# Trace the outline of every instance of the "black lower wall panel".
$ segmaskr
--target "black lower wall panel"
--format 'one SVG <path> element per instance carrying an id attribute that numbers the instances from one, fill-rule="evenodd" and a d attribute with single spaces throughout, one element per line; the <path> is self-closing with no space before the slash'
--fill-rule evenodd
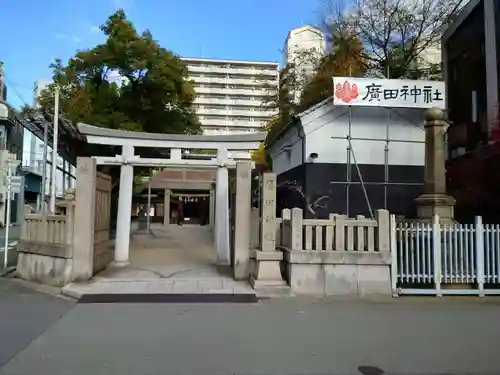
<path id="1" fill-rule="evenodd" d="M 297 167 L 278 176 L 277 207 L 277 215 L 281 216 L 281 209 L 297 207 L 303 208 L 305 218 L 327 218 L 330 213 L 348 214 L 351 218 L 357 215 L 370 216 L 370 207 L 373 212 L 386 207 L 392 213 L 409 217 L 414 217 L 416 213 L 415 199 L 422 193 L 424 167 L 412 166 L 389 166 L 389 184 L 385 185 L 385 167 L 378 165 L 358 165 L 361 173 L 363 184 L 361 184 L 358 171 L 353 164 L 351 168 L 351 183 L 347 183 L 347 164 L 308 163 Z"/>

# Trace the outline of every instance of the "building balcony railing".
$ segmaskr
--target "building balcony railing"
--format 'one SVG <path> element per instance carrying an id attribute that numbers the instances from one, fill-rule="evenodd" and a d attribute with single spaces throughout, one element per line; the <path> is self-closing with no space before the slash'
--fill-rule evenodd
<path id="1" fill-rule="evenodd" d="M 260 128 L 264 126 L 266 122 L 264 121 L 244 121 L 240 120 L 222 119 L 207 119 L 200 116 L 200 122 L 202 126 L 219 127 L 231 127 L 254 128 Z"/>
<path id="2" fill-rule="evenodd" d="M 220 128 L 203 128 L 203 134 L 206 135 L 216 135 L 237 134 L 244 134 L 253 133 L 261 131 L 261 129 L 259 128 L 242 128 L 226 127 L 222 127 Z"/>
<path id="3" fill-rule="evenodd" d="M 202 87 L 196 86 L 195 90 L 197 94 L 212 94 L 235 95 L 244 95 L 252 97 L 256 97 L 263 98 L 261 97 L 271 96 L 275 94 L 276 90 L 268 90 L 264 88 L 259 90 L 255 89 L 236 89 L 222 88 Z"/>
<path id="4" fill-rule="evenodd" d="M 220 67 L 210 66 L 205 66 L 189 65 L 188 63 L 188 72 L 205 73 L 209 73 L 232 74 L 241 74 L 259 76 L 268 76 L 272 79 L 276 79 L 279 73 L 278 69 L 275 70 L 271 69 L 233 68 Z"/>
<path id="5" fill-rule="evenodd" d="M 225 77 L 226 76 L 216 77 L 209 77 L 203 76 L 203 77 L 194 75 L 196 76 L 190 76 L 190 79 L 194 81 L 197 84 L 215 84 L 236 85 L 259 86 L 270 87 L 279 85 L 277 79 L 271 80 L 261 80 L 245 78 Z"/>
<path id="6" fill-rule="evenodd" d="M 243 99 L 231 99 L 215 98 L 211 97 L 207 98 L 203 97 L 203 98 L 197 96 L 194 101 L 194 104 L 202 104 L 200 105 L 206 104 L 211 105 L 215 104 L 222 105 L 244 106 L 255 107 L 263 107 L 262 100 L 252 99 L 245 100 Z"/>
<path id="7" fill-rule="evenodd" d="M 196 108 L 196 114 L 200 116 L 205 115 L 232 116 L 239 116 L 252 118 L 259 117 L 263 117 L 270 118 L 276 115 L 276 111 L 256 110 L 252 111 L 248 110 L 220 109 Z"/>

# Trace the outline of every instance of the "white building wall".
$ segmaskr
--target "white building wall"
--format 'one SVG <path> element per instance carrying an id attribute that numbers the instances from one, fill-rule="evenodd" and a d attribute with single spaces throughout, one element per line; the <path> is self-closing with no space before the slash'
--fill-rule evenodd
<path id="1" fill-rule="evenodd" d="M 275 93 L 278 87 L 279 71 L 279 64 L 272 62 L 243 61 L 191 58 L 181 58 L 189 70 L 189 78 L 193 81 L 196 94 L 194 105 L 195 110 L 201 122 L 204 133 L 208 135 L 254 132 L 258 131 L 277 113 L 273 110 L 268 110 L 262 107 L 263 102 Z"/>
<path id="2" fill-rule="evenodd" d="M 286 171 L 302 164 L 304 155 L 303 148 L 303 144 L 301 136 L 302 131 L 300 126 L 293 126 L 286 131 L 272 146 L 269 150 L 273 159 L 273 163 L 272 167 L 274 173 L 279 174 L 286 172 Z"/>
<path id="3" fill-rule="evenodd" d="M 312 162 L 309 156 L 313 153 L 318 154 L 315 163 L 337 163 L 344 164 L 348 162 L 348 143 L 347 138 L 350 134 L 353 153 L 357 164 L 380 165 L 385 165 L 386 155 L 385 150 L 386 144 L 385 140 L 389 139 L 388 165 L 417 166 L 424 166 L 425 140 L 425 133 L 423 128 L 424 118 L 424 110 L 352 107 L 352 118 L 349 132 L 349 111 L 347 107 L 335 107 L 326 101 L 300 115 L 305 139 L 304 162 Z M 278 175 L 302 164 L 302 143 L 297 132 L 287 131 L 287 140 L 281 139 L 270 147 L 269 151 L 273 159 L 273 169 Z M 290 159 L 285 158 L 282 149 L 284 144 L 292 145 L 292 154 L 296 156 Z M 351 153 L 351 162 L 354 166 L 354 161 Z"/>
<path id="4" fill-rule="evenodd" d="M 302 122 L 306 136 L 305 152 L 307 157 L 312 153 L 318 153 L 316 163 L 346 163 L 348 142 L 346 137 L 351 136 L 352 151 L 358 164 L 366 164 L 385 165 L 385 139 L 389 140 L 388 165 L 405 165 L 424 166 L 425 136 L 423 128 L 424 110 L 396 109 L 357 107 L 352 107 L 350 122 L 348 107 L 335 107 L 331 104 L 324 107 L 317 111 L 302 116 Z M 354 164 L 352 156 L 350 161 Z"/>

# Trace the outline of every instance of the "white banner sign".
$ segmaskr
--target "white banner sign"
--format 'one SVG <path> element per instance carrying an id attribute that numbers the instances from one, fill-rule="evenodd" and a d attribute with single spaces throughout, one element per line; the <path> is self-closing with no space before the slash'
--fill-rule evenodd
<path id="1" fill-rule="evenodd" d="M 441 81 L 432 81 L 410 80 L 366 78 L 340 77 L 333 77 L 333 89 L 334 105 L 351 106 L 399 107 L 414 108 L 429 108 L 436 107 L 441 109 L 445 109 L 445 83 Z"/>

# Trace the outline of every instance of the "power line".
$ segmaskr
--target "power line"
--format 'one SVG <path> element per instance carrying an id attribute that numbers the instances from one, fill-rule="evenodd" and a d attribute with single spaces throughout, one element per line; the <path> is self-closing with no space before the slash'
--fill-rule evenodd
<path id="1" fill-rule="evenodd" d="M 7 78 L 7 76 L 4 71 L 3 74 L 3 78 L 7 85 L 8 83 L 9 90 L 13 90 L 16 95 L 21 102 L 26 106 L 30 107 L 30 106 L 26 101 L 22 95 L 12 83 Z"/>

